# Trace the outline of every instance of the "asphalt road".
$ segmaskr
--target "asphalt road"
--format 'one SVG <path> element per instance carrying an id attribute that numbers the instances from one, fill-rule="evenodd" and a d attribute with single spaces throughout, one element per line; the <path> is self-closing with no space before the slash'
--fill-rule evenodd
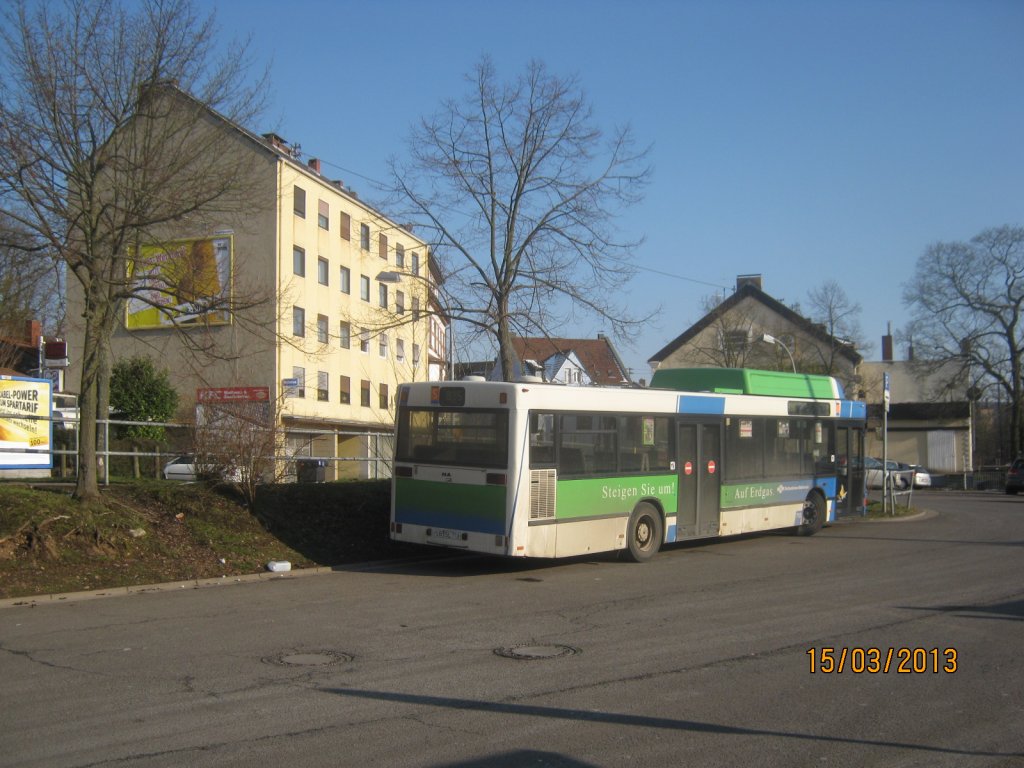
<path id="1" fill-rule="evenodd" d="M 647 565 L 634 565 L 606 557 L 552 564 L 469 558 L 342 570 L 317 576 L 0 609 L 0 766 L 746 766 L 1024 766 L 1024 557 L 1024 497 L 935 492 L 914 499 L 937 513 L 913 521 L 840 523 L 811 538 L 768 535 L 669 548 Z"/>

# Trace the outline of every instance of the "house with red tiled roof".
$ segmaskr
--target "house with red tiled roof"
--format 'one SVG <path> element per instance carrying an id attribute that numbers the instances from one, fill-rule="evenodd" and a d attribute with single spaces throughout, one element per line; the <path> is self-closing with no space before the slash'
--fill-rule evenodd
<path id="1" fill-rule="evenodd" d="M 513 337 L 513 347 L 521 368 L 515 372 L 517 376 L 524 374 L 541 376 L 545 381 L 580 386 L 632 386 L 629 372 L 610 340 L 603 333 L 594 338 Z M 492 379 L 501 379 L 501 369 L 498 363 L 491 375 Z"/>

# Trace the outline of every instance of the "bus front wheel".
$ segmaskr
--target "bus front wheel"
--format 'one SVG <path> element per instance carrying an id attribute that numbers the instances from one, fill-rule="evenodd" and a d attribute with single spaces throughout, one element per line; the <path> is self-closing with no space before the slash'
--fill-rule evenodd
<path id="1" fill-rule="evenodd" d="M 810 493 L 803 504 L 803 510 L 802 517 L 803 523 L 796 528 L 797 535 L 806 536 L 812 535 L 821 530 L 826 515 L 825 502 L 824 498 L 818 493 Z"/>
<path id="2" fill-rule="evenodd" d="M 648 503 L 640 503 L 633 511 L 629 519 L 627 530 L 627 550 L 629 558 L 635 562 L 644 562 L 650 559 L 659 551 L 663 536 L 663 526 L 660 514 L 654 506 Z"/>

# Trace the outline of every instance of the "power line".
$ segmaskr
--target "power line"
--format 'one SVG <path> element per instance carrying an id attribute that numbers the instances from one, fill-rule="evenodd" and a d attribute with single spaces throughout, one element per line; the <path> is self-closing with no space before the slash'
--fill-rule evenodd
<path id="1" fill-rule="evenodd" d="M 730 286 L 722 285 L 687 277 L 642 266 L 633 265 L 633 268 L 640 270 L 674 278 L 698 284 L 730 291 Z"/>

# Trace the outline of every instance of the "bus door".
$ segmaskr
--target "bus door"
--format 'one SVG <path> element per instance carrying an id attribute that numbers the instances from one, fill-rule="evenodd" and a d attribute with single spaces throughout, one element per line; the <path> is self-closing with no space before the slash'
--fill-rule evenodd
<path id="1" fill-rule="evenodd" d="M 678 423 L 678 459 L 677 468 L 679 483 L 676 541 L 692 537 L 712 536 L 719 534 L 721 454 L 721 421 L 694 421 L 686 420 Z"/>
<path id="2" fill-rule="evenodd" d="M 837 430 L 837 465 L 836 514 L 863 513 L 866 502 L 866 491 L 863 454 L 864 430 L 862 426 L 852 427 L 841 426 Z"/>

